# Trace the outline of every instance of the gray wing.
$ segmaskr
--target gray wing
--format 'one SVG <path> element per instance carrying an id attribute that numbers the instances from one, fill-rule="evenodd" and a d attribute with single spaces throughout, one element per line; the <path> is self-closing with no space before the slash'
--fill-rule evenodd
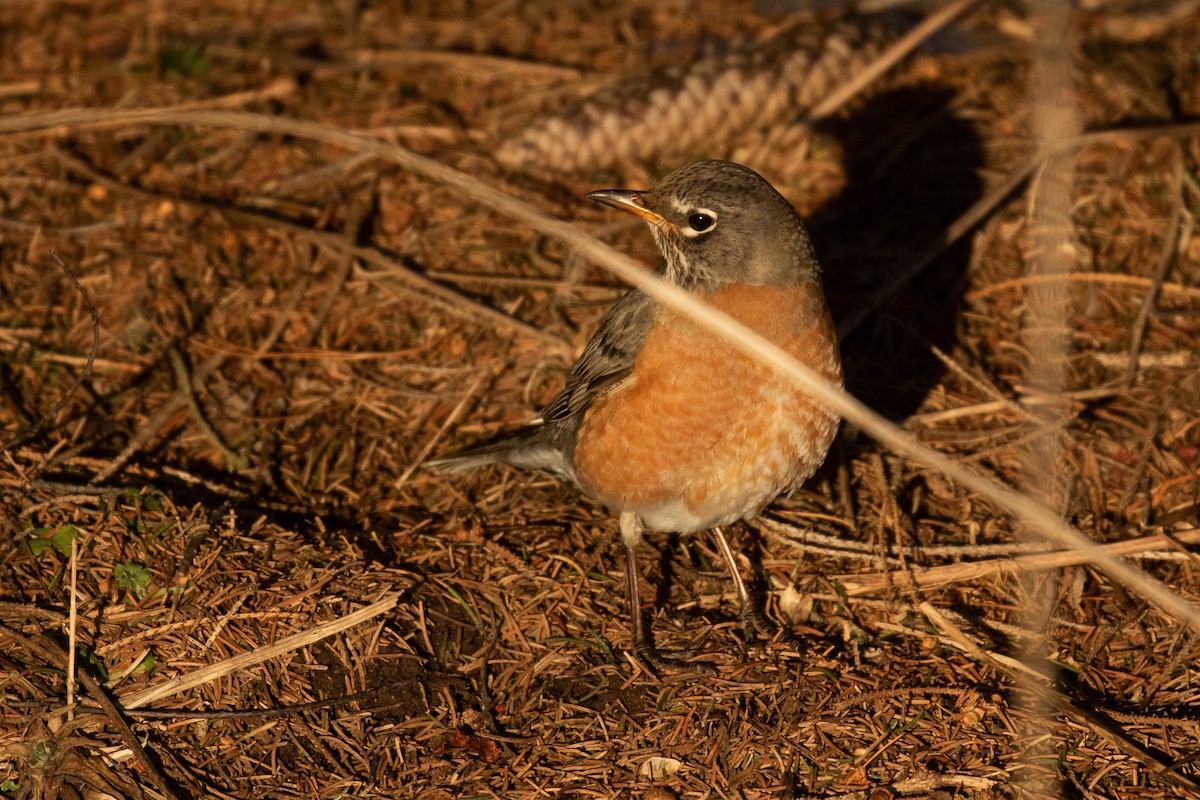
<path id="1" fill-rule="evenodd" d="M 581 414 L 599 397 L 627 378 L 653 324 L 656 306 L 650 297 L 635 289 L 626 294 L 609 310 L 597 332 L 589 342 L 572 370 L 565 388 L 542 411 L 540 418 L 544 424 L 564 422 Z"/>
<path id="2" fill-rule="evenodd" d="M 585 411 L 598 398 L 628 377 L 654 321 L 655 305 L 653 300 L 637 289 L 624 296 L 609 310 L 596 334 L 591 339 L 573 368 L 565 388 L 542 411 L 538 418 L 527 426 L 506 432 L 443 458 L 426 462 L 425 466 L 455 472 L 501 461 L 521 468 L 545 470 L 568 481 L 574 481 L 573 454 L 576 432 Z"/>

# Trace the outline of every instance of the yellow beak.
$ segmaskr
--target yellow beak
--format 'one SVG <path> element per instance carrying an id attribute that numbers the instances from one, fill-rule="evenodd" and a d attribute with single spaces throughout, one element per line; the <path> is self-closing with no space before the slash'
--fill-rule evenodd
<path id="1" fill-rule="evenodd" d="M 646 191 L 607 189 L 590 192 L 587 197 L 609 206 L 631 213 L 644 219 L 652 225 L 663 225 L 666 221 L 662 216 L 646 207 L 645 202 Z"/>

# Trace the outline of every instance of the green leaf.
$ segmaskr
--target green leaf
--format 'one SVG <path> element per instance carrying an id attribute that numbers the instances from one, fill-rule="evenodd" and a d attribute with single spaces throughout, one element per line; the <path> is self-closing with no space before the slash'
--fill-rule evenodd
<path id="1" fill-rule="evenodd" d="M 129 561 L 115 565 L 113 569 L 113 576 L 119 587 L 131 592 L 139 600 L 143 599 L 151 579 L 151 573 L 145 566 L 137 562 Z"/>
<path id="2" fill-rule="evenodd" d="M 478 627 L 482 625 L 480 619 L 463 596 L 456 591 L 453 587 L 446 585 L 445 588 L 454 599 L 464 610 L 467 613 L 474 625 Z"/>
<path id="3" fill-rule="evenodd" d="M 102 659 L 84 645 L 80 644 L 76 648 L 77 657 L 82 667 L 89 673 L 104 681 L 109 680 L 109 673 Z"/>
<path id="4" fill-rule="evenodd" d="M 152 490 L 142 497 L 142 505 L 147 511 L 156 512 L 162 509 L 163 503 L 163 494 L 157 490 Z"/>
<path id="5" fill-rule="evenodd" d="M 69 557 L 71 552 L 71 544 L 77 534 L 75 526 L 67 524 L 57 527 L 48 535 L 49 528 L 43 527 L 37 528 L 30 531 L 29 547 L 34 556 L 39 556 L 50 546 L 63 555 Z"/>
<path id="6" fill-rule="evenodd" d="M 50 538 L 55 549 L 61 554 L 69 557 L 71 553 L 71 545 L 77 535 L 77 530 L 74 525 L 67 524 L 58 527 Z"/>
<path id="7" fill-rule="evenodd" d="M 35 742 L 30 749 L 28 758 L 27 759 L 30 766 L 39 771 L 45 770 L 52 766 L 58 751 L 57 743 L 54 740 L 48 739 Z"/>
<path id="8" fill-rule="evenodd" d="M 32 553 L 35 557 L 39 557 L 51 544 L 50 539 L 44 535 L 50 529 L 43 527 L 39 527 L 30 531 L 28 545 Z"/>

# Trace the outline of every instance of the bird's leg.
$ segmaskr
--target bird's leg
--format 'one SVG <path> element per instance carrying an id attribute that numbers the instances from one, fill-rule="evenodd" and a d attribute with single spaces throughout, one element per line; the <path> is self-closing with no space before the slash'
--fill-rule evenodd
<path id="1" fill-rule="evenodd" d="M 712 532 L 731 575 L 740 604 L 740 617 L 744 633 L 749 641 L 757 634 L 773 640 L 777 635 L 785 642 L 794 647 L 802 645 L 801 640 L 785 628 L 770 620 L 752 595 L 740 573 L 734 553 L 723 531 L 718 527 L 714 527 Z"/>
<path id="2" fill-rule="evenodd" d="M 640 592 L 640 574 L 636 556 L 637 547 L 641 542 L 644 529 L 640 519 L 634 514 L 625 511 L 619 515 L 619 524 L 626 555 L 627 593 L 631 611 L 631 626 L 634 654 L 653 672 L 680 670 L 715 675 L 715 671 L 706 665 L 689 662 L 679 657 L 662 653 L 656 648 L 652 633 L 643 616 Z"/>

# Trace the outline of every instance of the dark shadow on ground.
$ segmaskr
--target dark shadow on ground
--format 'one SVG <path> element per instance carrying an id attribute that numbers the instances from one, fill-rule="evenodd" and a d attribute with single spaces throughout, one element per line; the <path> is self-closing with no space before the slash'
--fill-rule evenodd
<path id="1" fill-rule="evenodd" d="M 941 87 L 905 87 L 872 98 L 853 113 L 820 125 L 819 133 L 837 138 L 845 152 L 846 188 L 807 220 L 825 270 L 825 285 L 835 320 L 842 319 L 876 288 L 904 268 L 982 194 L 983 184 L 978 172 L 983 164 L 982 141 L 970 123 L 957 117 L 949 107 L 954 93 Z M 914 412 L 945 371 L 929 344 L 948 352 L 953 345 L 970 256 L 970 238 L 966 237 L 944 252 L 910 284 L 869 317 L 843 343 L 847 389 L 886 416 L 901 420 Z"/>

